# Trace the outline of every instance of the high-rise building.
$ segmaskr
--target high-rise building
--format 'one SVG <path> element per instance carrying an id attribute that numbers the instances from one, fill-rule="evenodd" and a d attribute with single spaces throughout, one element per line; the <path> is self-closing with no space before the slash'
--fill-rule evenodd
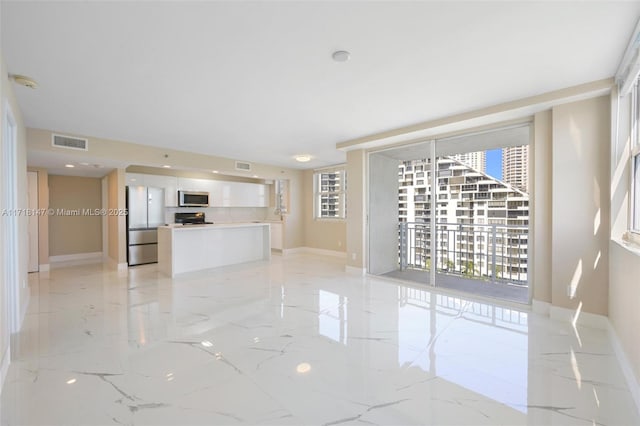
<path id="1" fill-rule="evenodd" d="M 462 154 L 457 154 L 450 157 L 474 169 L 483 173 L 486 173 L 486 151 L 480 151 L 476 152 L 470 152 Z"/>
<path id="2" fill-rule="evenodd" d="M 430 182 L 432 167 L 429 159 L 406 161 L 399 165 L 399 220 L 402 224 L 399 249 L 399 261 L 406 267 L 418 269 L 430 269 L 434 264 L 439 272 L 485 278 L 494 278 L 520 284 L 527 283 L 529 204 L 529 195 L 523 192 L 452 157 L 437 158 L 437 187 L 432 189 Z M 432 196 L 436 200 L 435 211 L 437 250 L 432 260 L 431 245 Z"/>
<path id="3" fill-rule="evenodd" d="M 523 145 L 519 146 L 503 148 L 502 155 L 502 180 L 506 183 L 529 194 L 529 181 L 528 177 L 529 165 L 529 145 Z"/>

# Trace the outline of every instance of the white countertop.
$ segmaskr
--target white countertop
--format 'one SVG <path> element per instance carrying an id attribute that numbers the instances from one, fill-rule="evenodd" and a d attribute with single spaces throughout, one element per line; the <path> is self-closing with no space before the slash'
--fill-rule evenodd
<path id="1" fill-rule="evenodd" d="M 187 231 L 209 229 L 233 228 L 246 227 L 257 227 L 270 225 L 270 222 L 244 222 L 240 223 L 228 223 L 206 224 L 188 225 L 176 224 L 172 224 L 164 226 L 159 226 L 158 229 L 168 229 L 174 231 Z"/>

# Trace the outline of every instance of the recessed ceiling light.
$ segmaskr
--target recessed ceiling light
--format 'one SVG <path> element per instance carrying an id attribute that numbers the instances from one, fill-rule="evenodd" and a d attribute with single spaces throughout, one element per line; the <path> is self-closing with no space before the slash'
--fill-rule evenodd
<path id="1" fill-rule="evenodd" d="M 339 51 L 335 51 L 332 55 L 333 60 L 337 62 L 345 62 L 349 60 L 350 58 L 350 52 L 341 50 Z"/>
<path id="2" fill-rule="evenodd" d="M 70 379 L 65 382 L 70 385 L 76 383 L 77 380 L 74 378 Z"/>
<path id="3" fill-rule="evenodd" d="M 311 159 L 311 157 L 312 156 L 304 154 L 306 155 L 299 155 L 295 156 L 295 160 L 299 162 L 309 162 Z"/>
<path id="4" fill-rule="evenodd" d="M 9 78 L 18 84 L 32 89 L 36 89 L 38 85 L 36 81 L 29 77 L 23 75 L 11 74 L 13 75 L 9 75 Z"/>
<path id="5" fill-rule="evenodd" d="M 65 164 L 65 167 L 68 168 L 73 168 L 76 167 L 72 164 Z"/>
<path id="6" fill-rule="evenodd" d="M 311 369 L 311 365 L 305 362 L 304 363 L 300 363 L 296 368 L 296 371 L 301 374 L 304 374 L 310 371 Z"/>
<path id="7" fill-rule="evenodd" d="M 218 174 L 220 172 L 217 170 L 213 170 L 212 173 Z"/>
<path id="8" fill-rule="evenodd" d="M 257 178 L 260 176 L 256 175 L 253 175 L 253 178 Z"/>
<path id="9" fill-rule="evenodd" d="M 171 166 L 169 165 L 164 165 L 161 167 L 166 168 L 171 168 Z"/>
<path id="10" fill-rule="evenodd" d="M 201 345 L 205 347 L 212 347 L 213 345 L 213 343 L 207 340 L 201 342 Z"/>

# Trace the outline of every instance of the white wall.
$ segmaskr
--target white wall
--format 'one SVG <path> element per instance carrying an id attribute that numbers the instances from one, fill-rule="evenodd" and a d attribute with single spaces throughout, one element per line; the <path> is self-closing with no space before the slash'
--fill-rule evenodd
<path id="1" fill-rule="evenodd" d="M 28 222 L 26 216 L 18 216 L 18 283 L 6 283 L 3 278 L 0 290 L 0 335 L 0 379 L 4 379 L 9 359 L 9 326 L 6 316 L 8 303 L 16 304 L 21 324 L 29 301 L 29 288 L 27 284 L 28 246 Z M 21 113 L 13 92 L 14 86 L 8 79 L 8 73 L 0 51 L 0 119 L 4 119 L 6 105 L 10 108 L 17 125 L 17 160 L 16 164 L 17 178 L 17 208 L 24 209 L 28 208 L 27 191 L 26 146 L 25 137 L 26 133 Z M 7 259 L 6 245 L 2 244 L 0 248 L 0 277 L 5 273 Z M 7 300 L 7 285 L 14 285 L 17 289 L 17 300 Z M 4 195 L 0 186 L 0 202 L 4 203 Z M 0 131 L 0 143 L 4 144 L 4 134 Z M 24 88 L 18 88 L 15 90 L 32 90 Z M 4 235 L 0 234 L 0 239 L 4 241 Z M 6 208 L 3 203 L 2 208 Z"/>
<path id="2" fill-rule="evenodd" d="M 396 270 L 398 266 L 398 191 L 399 187 L 398 174 L 398 160 L 386 156 L 382 153 L 369 155 L 369 206 L 368 210 L 369 242 L 369 263 L 368 272 L 374 274 L 381 274 Z"/>

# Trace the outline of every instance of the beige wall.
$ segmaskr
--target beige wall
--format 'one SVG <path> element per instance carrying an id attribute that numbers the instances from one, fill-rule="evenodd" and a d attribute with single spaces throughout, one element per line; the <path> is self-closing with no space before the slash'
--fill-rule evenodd
<path id="1" fill-rule="evenodd" d="M 135 141 L 129 142 L 118 141 L 82 135 L 69 134 L 68 132 L 62 132 L 71 136 L 86 137 L 89 141 L 89 151 L 83 151 L 65 150 L 65 154 L 75 157 L 75 161 L 85 161 L 89 156 L 94 162 L 103 158 L 106 165 L 110 164 L 116 167 L 127 168 L 131 166 L 142 166 L 160 168 L 167 163 L 175 169 L 196 170 L 208 171 L 217 170 L 222 175 L 251 177 L 256 174 L 261 179 L 285 179 L 296 180 L 302 177 L 299 170 L 256 163 L 252 163 L 252 169 L 250 173 L 235 171 L 235 160 L 227 158 L 136 144 Z M 51 147 L 51 136 L 54 131 L 29 128 L 27 132 L 29 149 L 43 153 L 60 153 L 60 148 Z M 145 170 L 140 168 L 131 168 L 130 170 Z"/>
<path id="2" fill-rule="evenodd" d="M 114 214 L 108 214 L 107 219 L 108 257 L 110 262 L 115 265 L 122 265 L 126 263 L 126 216 Z M 125 169 L 116 169 L 107 175 L 107 182 L 108 192 L 106 209 L 109 211 L 118 211 L 126 208 Z"/>
<path id="3" fill-rule="evenodd" d="M 638 306 L 640 299 L 640 287 L 639 283 L 640 271 L 640 254 L 632 252 L 617 242 L 611 242 L 611 249 L 610 266 L 611 272 L 609 298 L 609 317 L 633 370 L 638 388 L 640 385 L 640 310 Z"/>
<path id="4" fill-rule="evenodd" d="M 606 315 L 608 311 L 609 237 L 609 184 L 610 104 L 609 95 L 553 107 L 552 124 L 553 128 L 552 169 L 552 304 L 576 310 L 581 304 L 583 312 Z M 568 287 L 572 287 L 573 296 L 568 295 Z"/>
<path id="5" fill-rule="evenodd" d="M 161 168 L 165 164 L 170 164 L 174 169 L 193 170 L 218 170 L 220 175 L 239 176 L 239 180 L 255 180 L 235 170 L 235 160 L 226 158 L 141 145 L 133 143 L 90 137 L 83 135 L 71 135 L 89 138 L 89 152 L 66 150 L 65 153 L 75 157 L 78 162 L 85 161 L 88 156 L 91 163 L 102 158 L 106 164 L 118 164 L 123 173 L 120 182 L 122 186 L 121 203 L 124 208 L 124 170 L 138 171 L 151 170 L 147 167 Z M 284 247 L 288 249 L 304 246 L 304 198 L 303 172 L 299 170 L 261 164 L 252 162 L 251 176 L 256 175 L 261 179 L 285 179 L 289 181 L 289 212 L 284 217 Z M 51 146 L 52 131 L 39 129 L 27 129 L 27 137 L 29 149 L 45 153 L 56 153 L 60 150 Z M 114 260 L 116 248 L 112 245 L 112 233 L 116 227 L 116 222 L 122 222 L 122 233 L 126 226 L 124 218 L 117 221 L 110 218 L 108 228 L 109 257 Z M 115 244 L 121 246 L 122 253 L 117 254 L 120 263 L 126 262 L 126 241 L 123 235 Z M 190 176 L 203 177 L 202 173 L 193 172 Z M 111 177 L 108 182 L 113 183 Z"/>
<path id="6" fill-rule="evenodd" d="M 347 164 L 346 171 L 349 181 L 347 187 L 347 205 L 350 213 L 347 216 L 347 266 L 362 269 L 366 268 L 367 261 L 365 248 L 367 243 L 366 216 L 367 184 L 367 170 L 366 162 L 367 153 L 360 149 L 347 152 Z"/>
<path id="7" fill-rule="evenodd" d="M 313 209 L 314 201 L 314 184 L 313 180 L 314 170 L 308 170 L 303 173 L 304 197 L 304 208 L 303 212 L 304 218 L 304 245 L 308 247 L 327 250 L 346 252 L 346 220 L 318 220 L 314 218 L 314 213 Z"/>
<path id="8" fill-rule="evenodd" d="M 306 189 L 303 183 L 303 171 L 293 170 L 286 173 L 289 177 L 289 182 L 288 213 L 283 216 L 284 226 L 284 249 L 290 249 L 304 246 L 304 196 Z"/>
<path id="9" fill-rule="evenodd" d="M 4 314 L 0 316 L 0 367 L 8 362 L 9 336 L 9 325 L 6 320 L 5 315 L 9 301 L 7 297 L 7 285 L 13 284 L 17 291 L 17 297 L 15 301 L 20 319 L 24 317 L 29 299 L 29 289 L 27 283 L 28 245 L 28 221 L 26 215 L 18 216 L 18 283 L 7 283 L 4 278 L 0 282 L 0 311 Z M 30 90 L 23 88 L 16 88 L 8 79 L 8 72 L 1 51 L 0 54 L 0 121 L 4 120 L 7 104 L 17 124 L 16 168 L 17 182 L 17 209 L 28 209 L 27 190 L 26 149 L 26 130 L 24 126 L 20 109 L 14 95 L 14 90 Z M 0 247 L 0 277 L 4 277 L 6 267 L 7 246 L 3 243 Z M 6 208 L 4 201 L 4 190 L 0 184 L 0 207 Z M 4 132 L 0 130 L 0 153 L 5 145 Z M 0 240 L 4 240 L 5 236 L 0 228 Z M 0 126 L 4 130 L 4 121 Z"/>
<path id="10" fill-rule="evenodd" d="M 102 252 L 102 219 L 99 214 L 93 215 L 83 213 L 84 210 L 98 211 L 102 208 L 101 179 L 85 177 L 49 175 L 49 207 L 57 212 L 49 217 L 49 255 L 53 256 Z M 60 210 L 71 211 L 79 211 L 80 215 L 71 215 L 59 214 Z"/>
<path id="11" fill-rule="evenodd" d="M 611 195 L 611 226 L 609 296 L 609 318 L 635 376 L 635 389 L 640 389 L 640 311 L 637 304 L 640 299 L 640 251 L 633 251 L 621 242 L 622 235 L 627 231 L 629 221 L 629 203 L 630 195 L 629 186 L 631 171 L 630 160 L 631 136 L 630 113 L 630 95 L 618 100 L 618 94 L 614 88 L 611 98 L 613 123 L 617 123 L 612 132 L 610 187 Z"/>
<path id="12" fill-rule="evenodd" d="M 550 229 L 552 228 L 552 114 L 549 110 L 535 114 L 534 119 L 534 136 L 532 152 L 532 168 L 534 172 L 529 178 L 533 180 L 532 191 L 532 211 L 531 218 L 533 237 L 530 241 L 533 257 L 531 282 L 534 300 L 551 303 L 551 284 L 552 246 Z"/>

